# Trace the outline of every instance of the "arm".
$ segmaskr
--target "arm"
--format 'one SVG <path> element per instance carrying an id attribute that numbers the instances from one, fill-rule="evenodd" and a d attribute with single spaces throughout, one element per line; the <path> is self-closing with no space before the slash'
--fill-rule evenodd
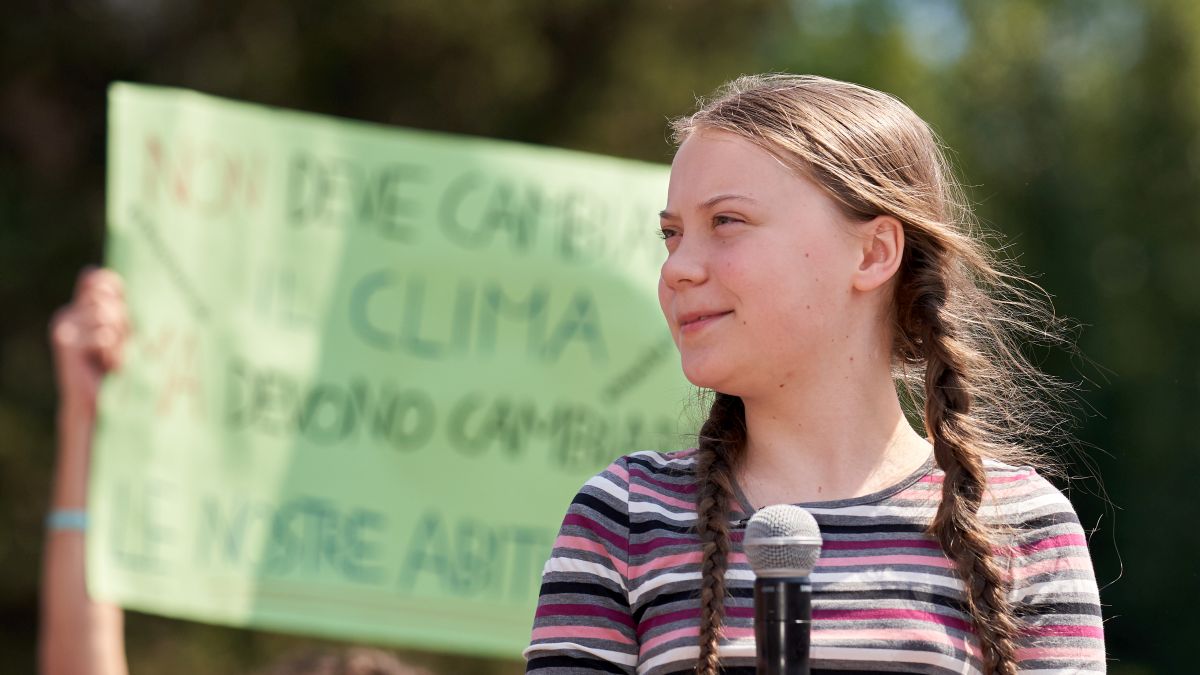
<path id="1" fill-rule="evenodd" d="M 528 673 L 547 675 L 606 672 L 633 675 L 637 665 L 638 645 L 633 616 L 629 606 L 627 569 L 629 532 L 628 499 L 628 474 L 622 458 L 588 481 L 574 498 L 565 517 L 550 558 L 545 566 L 530 646 L 524 652 Z"/>
<path id="2" fill-rule="evenodd" d="M 105 270 L 86 270 L 80 277 L 72 303 L 57 312 L 49 328 L 60 398 L 57 420 L 57 455 L 52 488 L 51 509 L 85 510 L 87 505 L 86 486 L 96 410 L 96 396 L 103 374 L 120 366 L 121 351 L 128 329 L 119 277 Z M 77 529 L 48 529 L 44 543 L 39 634 L 39 670 L 42 675 L 126 675 L 122 610 L 114 605 L 92 602 L 85 586 L 85 533 Z"/>
<path id="3" fill-rule="evenodd" d="M 1051 483 L 1032 473 L 1029 502 L 1038 505 L 1017 527 L 1017 547 L 1013 560 L 1013 598 L 1027 629 L 1016 646 L 1019 672 L 1088 674 L 1106 672 L 1104 635 L 1099 593 L 1084 531 L 1069 501 Z"/>

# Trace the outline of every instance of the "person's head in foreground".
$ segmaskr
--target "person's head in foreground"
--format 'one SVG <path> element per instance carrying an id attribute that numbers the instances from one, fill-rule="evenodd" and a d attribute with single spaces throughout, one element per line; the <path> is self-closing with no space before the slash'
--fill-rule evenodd
<path id="1" fill-rule="evenodd" d="M 959 189 L 930 127 L 896 98 L 861 86 L 818 77 L 770 76 L 737 78 L 692 116 L 673 123 L 678 148 L 662 223 L 668 254 L 659 285 L 660 299 L 690 382 L 716 393 L 699 438 L 697 517 L 704 546 L 700 664 L 714 672 L 728 547 L 727 513 L 731 479 L 746 448 L 745 404 L 776 397 L 789 387 L 837 387 L 836 377 L 858 378 L 872 369 L 879 381 L 899 380 L 902 394 L 923 403 L 925 432 L 946 478 L 942 501 L 930 529 L 966 580 L 968 609 L 989 671 L 1012 672 L 1018 621 L 988 528 L 977 514 L 985 489 L 984 458 L 1026 462 L 1031 459 L 1019 440 L 1049 413 L 1043 397 L 1053 385 L 1030 366 L 1013 343 L 1013 334 L 1054 323 L 1047 307 L 1022 294 L 975 233 Z M 870 354 L 858 363 L 846 353 Z"/>
<path id="2" fill-rule="evenodd" d="M 1019 622 L 1008 596 L 1004 565 L 993 553 L 994 538 L 977 513 L 986 485 L 983 458 L 1029 464 L 1032 458 L 1021 440 L 1055 425 L 1054 382 L 1029 365 L 1014 342 L 1018 335 L 1057 339 L 1050 307 L 1021 290 L 977 233 L 938 141 L 926 123 L 894 97 L 856 85 L 814 76 L 740 77 L 694 114 L 673 123 L 677 148 L 662 228 L 668 252 L 659 283 L 660 302 L 681 353 L 683 371 L 693 384 L 716 392 L 699 442 L 697 524 L 703 544 L 700 670 L 715 673 L 729 546 L 728 516 L 732 480 L 747 447 L 746 403 L 773 398 L 788 388 L 835 387 L 841 373 L 874 369 L 877 380 L 902 383 L 899 394 L 923 406 L 923 421 L 938 466 L 945 472 L 944 495 L 930 529 L 967 584 L 967 608 L 990 672 L 1012 672 Z M 847 352 L 874 356 L 855 361 Z"/>
<path id="3" fill-rule="evenodd" d="M 770 75 L 735 79 L 673 128 L 678 145 L 661 224 L 666 254 L 657 291 L 687 379 L 713 396 L 695 448 L 673 452 L 635 451 L 620 457 L 582 486 L 569 507 L 543 574 L 526 667 L 538 675 L 597 671 L 665 675 L 749 672 L 755 662 L 754 573 L 744 554 L 742 523 L 769 504 L 802 504 L 822 530 L 821 554 L 811 576 L 811 666 L 815 671 L 916 672 L 937 675 L 1011 675 L 1021 672 L 1104 672 L 1106 658 L 1099 595 L 1082 527 L 1068 499 L 1038 471 L 1042 451 L 1070 444 L 1067 385 L 1038 371 L 1022 352 L 1029 342 L 1076 351 L 1042 291 L 997 257 L 976 227 L 934 133 L 912 110 L 890 95 L 853 84 L 812 76 Z"/>

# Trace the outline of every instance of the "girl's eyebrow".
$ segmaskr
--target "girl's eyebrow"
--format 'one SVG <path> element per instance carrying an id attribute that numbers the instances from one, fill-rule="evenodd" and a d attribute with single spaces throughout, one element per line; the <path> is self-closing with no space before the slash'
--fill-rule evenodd
<path id="1" fill-rule="evenodd" d="M 700 209 L 707 209 L 712 207 L 721 202 L 729 200 L 738 200 L 756 203 L 756 200 L 748 196 L 738 194 L 726 193 L 714 196 L 706 200 L 700 204 Z M 659 213 L 660 219 L 667 220 L 679 220 L 679 216 L 667 210 L 664 210 Z"/>

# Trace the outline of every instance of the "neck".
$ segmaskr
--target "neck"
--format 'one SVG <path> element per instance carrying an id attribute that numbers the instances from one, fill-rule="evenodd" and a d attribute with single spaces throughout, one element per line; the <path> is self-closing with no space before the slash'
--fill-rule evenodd
<path id="1" fill-rule="evenodd" d="M 929 443 L 912 429 L 905 417 L 892 379 L 889 350 L 846 342 L 835 354 L 827 354 L 817 365 L 757 392 L 742 396 L 746 412 L 747 444 L 738 475 L 738 481 L 756 508 L 766 504 L 832 500 L 861 496 L 892 485 L 919 467 L 932 452 Z"/>

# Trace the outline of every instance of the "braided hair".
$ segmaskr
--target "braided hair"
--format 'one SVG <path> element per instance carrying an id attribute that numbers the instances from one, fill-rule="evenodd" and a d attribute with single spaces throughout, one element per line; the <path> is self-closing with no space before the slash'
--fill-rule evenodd
<path id="1" fill-rule="evenodd" d="M 744 407 L 740 398 L 727 394 L 715 393 L 708 418 L 700 430 L 696 470 L 698 489 L 696 494 L 697 527 L 703 551 L 701 569 L 700 673 L 717 674 L 719 666 L 717 647 L 724 612 L 725 578 L 730 547 L 729 522 L 729 505 L 733 498 L 733 477 L 740 453 L 745 446 L 746 434 Z"/>
<path id="2" fill-rule="evenodd" d="M 940 503 L 927 531 L 954 563 L 964 584 L 967 611 L 981 647 L 985 675 L 1013 675 L 1016 671 L 1015 646 L 1022 629 L 1018 608 L 1010 601 L 1006 562 L 998 553 L 1009 534 L 980 515 L 988 491 L 984 459 L 1031 465 L 1053 473 L 1044 456 L 1029 449 L 1034 438 L 1042 447 L 1071 443 L 1063 422 L 1067 385 L 1034 367 L 1018 345 L 1031 342 L 1076 351 L 1067 336 L 1071 325 L 1055 315 L 1044 291 L 1022 277 L 1014 263 L 997 259 L 981 235 L 934 133 L 913 111 L 892 96 L 860 86 L 814 76 L 769 75 L 741 77 L 725 86 L 693 114 L 672 123 L 677 144 L 701 128 L 731 132 L 763 148 L 801 176 L 823 188 L 851 219 L 863 222 L 886 213 L 903 223 L 905 243 L 891 309 L 893 375 L 901 394 L 919 410 L 938 465 L 945 474 Z M 730 545 L 729 516 L 734 477 L 747 441 L 744 405 L 737 396 L 716 392 L 699 434 L 695 472 L 697 528 L 702 547 L 698 674 L 716 675 Z"/>

